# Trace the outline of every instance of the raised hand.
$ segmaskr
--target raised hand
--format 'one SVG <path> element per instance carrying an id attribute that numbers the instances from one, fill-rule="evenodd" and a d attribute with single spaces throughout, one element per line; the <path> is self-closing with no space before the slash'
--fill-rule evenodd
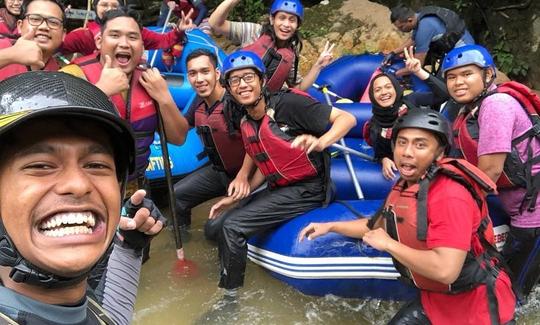
<path id="1" fill-rule="evenodd" d="M 12 47 L 9 48 L 13 53 L 12 59 L 13 63 L 16 63 L 24 65 L 36 66 L 40 68 L 40 69 L 44 67 L 45 63 L 43 59 L 43 54 L 42 50 L 34 40 L 35 32 L 34 28 L 30 28 L 28 32 L 22 35 L 19 38 Z"/>
<path id="2" fill-rule="evenodd" d="M 192 7 L 187 14 L 187 15 L 182 12 L 181 13 L 181 18 L 179 22 L 178 23 L 177 29 L 180 31 L 185 31 L 190 30 L 196 27 L 193 22 L 192 17 L 194 11 Z"/>
<path id="3" fill-rule="evenodd" d="M 322 68 L 326 66 L 333 61 L 333 49 L 336 45 L 327 41 L 323 50 L 319 56 L 315 64 Z"/>
<path id="4" fill-rule="evenodd" d="M 409 49 L 405 48 L 404 49 L 404 53 L 406 69 L 412 73 L 416 73 L 422 69 L 420 60 L 414 57 L 414 47 L 410 45 Z"/>
<path id="5" fill-rule="evenodd" d="M 125 91 L 129 88 L 129 81 L 127 76 L 120 68 L 112 66 L 112 60 L 109 55 L 105 55 L 105 63 L 104 63 L 100 78 L 96 84 L 96 86 L 102 90 L 107 96 L 111 96 Z"/>
<path id="6" fill-rule="evenodd" d="M 145 198 L 147 192 L 143 190 L 137 190 L 124 205 L 124 209 L 125 215 L 121 216 L 120 221 L 118 226 L 119 230 L 118 235 L 123 242 L 128 244 L 132 249 L 142 249 L 147 246 L 152 237 L 160 232 L 166 224 L 166 220 L 152 200 Z"/>

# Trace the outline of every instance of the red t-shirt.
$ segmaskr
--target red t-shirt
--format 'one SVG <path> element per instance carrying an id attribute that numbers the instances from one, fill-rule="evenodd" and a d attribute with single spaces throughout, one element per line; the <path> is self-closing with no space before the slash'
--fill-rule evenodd
<path id="1" fill-rule="evenodd" d="M 96 51 L 95 37 L 94 33 L 99 34 L 100 28 L 95 21 L 90 21 L 87 28 L 79 28 L 72 31 L 67 34 L 60 49 L 61 53 L 80 53 L 84 55 L 89 55 Z M 148 50 L 169 48 L 181 41 L 184 35 L 184 32 L 180 32 L 175 29 L 163 34 L 144 28 L 141 31 L 144 48 Z"/>
<path id="2" fill-rule="evenodd" d="M 481 249 L 481 245 L 477 237 L 472 237 L 481 221 L 480 212 L 476 203 L 468 191 L 461 185 L 447 177 L 438 177 L 436 181 L 431 184 L 428 196 L 428 221 L 427 244 L 428 248 L 447 247 L 468 251 Z M 485 285 L 481 285 L 471 291 L 453 295 L 426 291 L 421 291 L 421 301 L 427 316 L 434 325 L 441 324 L 472 324 L 476 325 L 483 324 L 491 324 L 488 306 L 487 294 Z M 496 281 L 496 294 L 498 301 L 500 323 L 503 324 L 513 319 L 516 300 L 512 290 L 509 277 L 504 273 Z M 488 238 L 492 243 L 494 238 Z"/>

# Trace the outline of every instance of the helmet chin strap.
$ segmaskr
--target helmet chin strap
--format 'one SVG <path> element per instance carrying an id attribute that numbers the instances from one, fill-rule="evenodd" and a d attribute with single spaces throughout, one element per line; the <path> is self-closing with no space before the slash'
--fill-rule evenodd
<path id="1" fill-rule="evenodd" d="M 482 79 L 484 87 L 483 88 L 482 92 L 472 100 L 470 105 L 472 106 L 476 106 L 477 102 L 481 100 L 487 95 L 489 91 L 488 90 L 494 82 L 495 80 L 494 75 L 492 75 L 490 80 L 488 82 L 487 79 L 487 68 L 482 70 Z"/>
<path id="2" fill-rule="evenodd" d="M 80 272 L 76 275 L 71 277 L 63 277 L 41 269 L 27 261 L 18 251 L 5 230 L 2 220 L 0 218 L 0 265 L 10 267 L 12 268 L 9 275 L 14 282 L 20 283 L 24 283 L 35 286 L 47 288 L 64 288 L 85 281 L 92 268 Z"/>
<path id="3" fill-rule="evenodd" d="M 258 97 L 252 104 L 243 105 L 241 106 L 247 110 L 250 110 L 255 108 L 263 98 L 265 95 L 266 88 L 265 85 L 265 81 L 261 82 L 261 91 L 259 96 Z"/>

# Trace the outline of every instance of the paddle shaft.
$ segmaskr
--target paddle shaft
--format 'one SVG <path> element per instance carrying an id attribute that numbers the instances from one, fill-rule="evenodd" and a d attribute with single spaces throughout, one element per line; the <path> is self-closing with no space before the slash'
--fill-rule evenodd
<path id="1" fill-rule="evenodd" d="M 171 16 L 173 10 L 170 7 L 169 9 L 163 27 L 160 34 L 164 34 Z M 155 62 L 156 57 L 158 52 L 158 49 L 155 49 L 150 62 L 150 67 L 153 67 Z"/>
<path id="2" fill-rule="evenodd" d="M 355 172 L 349 152 L 350 151 L 344 151 L 344 156 L 355 190 L 357 195 L 359 199 L 364 199 L 364 196 Z M 325 86 L 320 87 L 320 88 L 324 95 L 328 105 L 333 106 L 329 96 L 328 90 L 326 86 Z M 346 145 L 345 141 L 342 137 L 339 141 L 341 146 L 346 147 Z"/>
<path id="3" fill-rule="evenodd" d="M 184 260 L 184 258 L 182 241 L 176 217 L 176 210 L 174 192 L 173 190 L 172 173 L 170 165 L 169 154 L 167 144 L 167 140 L 165 132 L 164 122 L 158 107 L 156 103 L 156 111 L 158 122 L 158 129 L 160 140 L 164 169 L 166 180 L 169 203 L 172 221 L 174 230 L 175 244 L 178 259 Z"/>

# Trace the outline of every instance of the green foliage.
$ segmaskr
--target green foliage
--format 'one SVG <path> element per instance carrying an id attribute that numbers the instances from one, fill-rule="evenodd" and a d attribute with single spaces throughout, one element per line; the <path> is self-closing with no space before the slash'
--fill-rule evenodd
<path id="1" fill-rule="evenodd" d="M 453 2 L 457 12 L 462 12 L 466 9 L 470 7 L 471 7 L 472 3 L 470 0 L 457 0 Z"/>
<path id="2" fill-rule="evenodd" d="M 513 54 L 506 37 L 506 34 L 502 33 L 497 37 L 497 42 L 493 47 L 491 52 L 496 62 L 498 69 L 502 71 L 507 74 L 511 78 L 523 78 L 527 76 L 529 65 L 524 61 Z"/>
<path id="3" fill-rule="evenodd" d="M 260 0 L 242 0 L 233 10 L 228 19 L 234 21 L 255 22 L 259 22 L 260 18 L 264 15 L 268 13 L 269 8 Z M 207 7 L 211 9 L 215 8 L 224 0 L 207 0 L 206 3 Z"/>

